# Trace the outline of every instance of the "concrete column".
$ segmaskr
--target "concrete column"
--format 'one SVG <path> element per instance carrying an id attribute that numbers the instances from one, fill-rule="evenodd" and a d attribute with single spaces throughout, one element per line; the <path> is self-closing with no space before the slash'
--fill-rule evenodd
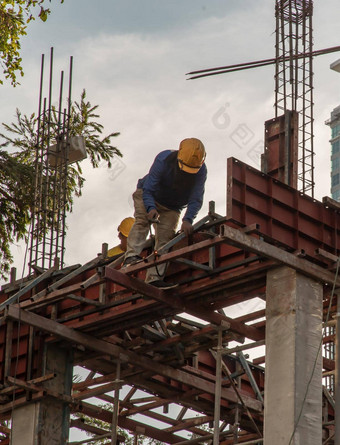
<path id="1" fill-rule="evenodd" d="M 50 396 L 46 396 L 43 400 L 29 404 L 13 410 L 12 419 L 11 445 L 59 445 L 67 443 L 69 427 L 69 409 L 67 404 L 62 401 Z M 55 373 L 56 377 L 44 383 L 44 388 L 52 390 L 57 393 L 71 395 L 73 367 L 72 358 L 72 351 L 61 348 L 55 345 L 47 345 L 44 357 L 44 375 Z"/>
<path id="2" fill-rule="evenodd" d="M 298 273 L 294 270 L 287 267 L 281 267 L 268 272 L 267 278 L 266 313 L 266 352 L 264 426 L 264 445 L 322 445 L 322 353 L 320 347 L 322 339 L 322 304 L 323 290 L 321 284 Z"/>

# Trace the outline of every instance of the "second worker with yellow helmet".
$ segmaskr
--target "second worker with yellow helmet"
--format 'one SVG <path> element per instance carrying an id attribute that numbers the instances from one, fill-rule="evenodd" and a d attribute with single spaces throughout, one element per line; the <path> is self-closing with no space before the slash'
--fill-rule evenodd
<path id="1" fill-rule="evenodd" d="M 136 190 L 133 195 L 135 211 L 135 222 L 129 234 L 127 242 L 127 249 L 124 261 L 124 266 L 133 264 L 141 259 L 140 255 L 149 231 L 150 222 L 157 221 L 155 225 L 155 250 L 159 249 L 174 237 L 180 216 L 181 211 L 186 208 L 185 214 L 182 219 L 181 230 L 188 236 L 193 230 L 192 224 L 203 203 L 204 189 L 207 176 L 207 169 L 204 162 L 206 155 L 204 145 L 198 138 L 188 138 L 181 141 L 178 150 L 164 150 L 157 155 L 147 175 L 138 181 Z M 163 281 L 165 270 L 165 265 L 159 265 L 157 269 L 152 267 L 147 270 L 146 282 L 160 288 L 172 287 L 172 285 Z"/>
<path id="2" fill-rule="evenodd" d="M 107 255 L 108 258 L 110 258 L 118 256 L 126 252 L 127 248 L 127 239 L 130 231 L 135 221 L 135 219 L 131 217 L 127 217 L 122 220 L 117 229 L 118 233 L 118 237 L 120 241 L 120 243 L 116 246 L 108 250 Z"/>

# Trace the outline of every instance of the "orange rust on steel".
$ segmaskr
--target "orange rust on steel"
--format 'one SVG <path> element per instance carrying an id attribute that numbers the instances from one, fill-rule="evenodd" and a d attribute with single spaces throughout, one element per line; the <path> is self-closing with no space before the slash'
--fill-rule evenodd
<path id="1" fill-rule="evenodd" d="M 216 377 L 215 375 L 202 370 L 200 370 L 191 366 L 187 365 L 185 366 L 183 366 L 182 369 L 188 371 L 188 373 L 204 378 L 210 381 L 214 382 L 216 381 Z M 223 380 L 221 384 L 223 388 L 224 387 L 230 387 L 230 382 L 226 380 Z"/>

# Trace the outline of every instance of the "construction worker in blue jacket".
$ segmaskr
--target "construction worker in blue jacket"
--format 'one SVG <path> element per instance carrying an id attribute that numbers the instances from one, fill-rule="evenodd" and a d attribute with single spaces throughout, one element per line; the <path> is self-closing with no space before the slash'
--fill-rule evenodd
<path id="1" fill-rule="evenodd" d="M 193 231 L 193 221 L 202 207 L 207 170 L 205 163 L 206 152 L 203 143 L 198 139 L 192 138 L 182 140 L 178 150 L 164 150 L 157 155 L 148 174 L 138 181 L 136 190 L 133 195 L 135 211 L 135 221 L 128 236 L 126 253 L 124 259 L 123 267 L 134 264 L 142 259 L 140 255 L 150 228 L 150 224 L 157 221 L 154 225 L 155 231 L 155 250 L 159 250 L 172 239 L 175 235 L 181 211 L 186 207 L 185 213 L 182 219 L 181 231 L 189 236 Z M 172 283 L 167 283 L 163 280 L 165 272 L 165 264 L 148 269 L 145 281 L 159 288 L 166 288 L 173 287 Z"/>

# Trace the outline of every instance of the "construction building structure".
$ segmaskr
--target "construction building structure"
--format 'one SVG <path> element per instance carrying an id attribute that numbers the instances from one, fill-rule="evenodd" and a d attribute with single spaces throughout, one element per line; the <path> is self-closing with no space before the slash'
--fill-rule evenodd
<path id="1" fill-rule="evenodd" d="M 321 203 L 306 193 L 313 195 L 313 151 L 311 144 L 302 155 L 299 136 L 302 123 L 306 129 L 304 149 L 313 138 L 307 125 L 312 124 L 311 98 L 299 110 L 286 104 L 283 110 L 265 123 L 265 142 L 261 171 L 233 158 L 227 160 L 227 195 L 225 216 L 217 214 L 211 201 L 208 215 L 195 224 L 192 238 L 179 234 L 157 253 L 146 247 L 143 262 L 121 270 L 121 258 L 107 259 L 107 245 L 103 245 L 102 254 L 85 264 L 64 267 L 49 254 L 47 264 L 34 264 L 33 271 L 25 280 L 17 280 L 13 270 L 10 283 L 2 287 L 0 295 L 0 419 L 11 423 L 0 425 L 1 444 L 68 444 L 69 428 L 78 428 L 110 443 L 125 442 L 117 427 L 134 433 L 136 444 L 144 436 L 169 444 L 212 443 L 254 445 L 333 445 L 339 443 L 339 383 L 337 377 L 339 354 L 330 356 L 327 351 L 335 351 L 338 316 L 340 233 L 340 204 L 326 196 Z M 304 42 L 311 28 L 312 1 L 277 1 L 278 34 L 288 24 L 290 44 L 295 38 Z M 144 282 L 146 268 L 167 262 L 169 280 L 179 283 L 177 289 L 161 290 Z M 281 63 L 289 57 L 277 55 L 277 105 L 282 104 L 280 91 L 287 91 L 287 85 L 301 85 L 300 77 L 287 77 L 287 67 Z M 290 61 L 309 59 L 300 66 L 310 63 L 311 46 L 294 56 L 295 45 L 291 45 Z M 294 98 L 311 94 L 311 64 L 302 69 L 307 89 Z M 79 381 L 73 381 L 74 366 L 84 367 L 89 372 Z M 284 33 L 277 40 L 279 49 L 286 48 Z M 244 314 L 237 314 L 231 310 L 244 302 Z M 105 422 L 105 426 L 95 426 L 89 419 Z M 252 361 L 247 354 L 261 350 Z M 303 181 L 305 189 L 299 190 L 298 181 Z M 92 439 L 72 443 L 91 443 Z M 299 29 L 304 29 L 302 41 Z"/>
<path id="2" fill-rule="evenodd" d="M 285 443 L 334 444 L 334 396 L 322 385 L 322 375 L 334 374 L 335 362 L 322 356 L 322 343 L 334 342 L 334 336 L 322 338 L 322 325 L 334 326 L 337 301 L 334 286 L 338 287 L 339 208 L 329 199 L 319 202 L 231 157 L 228 161 L 228 199 L 226 216 L 216 215 L 213 210 L 196 225 L 192 244 L 181 235 L 173 241 L 173 251 L 156 256 L 150 251 L 145 262 L 128 268 L 127 272 L 117 271 L 117 260 L 111 263 L 102 255 L 87 264 L 59 270 L 53 267 L 26 282 L 23 288 L 14 280 L 1 291 L 2 322 L 0 327 L 1 373 L 1 419 L 12 419 L 12 444 L 27 443 L 66 443 L 69 425 L 109 437 L 113 433 L 95 428 L 80 419 L 69 420 L 69 412 L 92 417 L 166 443 L 181 443 L 186 441 L 177 431 L 187 431 L 195 437 L 194 444 L 212 438 L 200 425 L 215 422 L 215 443 Z M 157 289 L 143 282 L 146 267 L 170 261 L 168 272 L 171 279 L 180 283 L 178 288 L 166 291 Z M 267 302 L 265 307 L 234 318 L 228 316 L 228 307 L 241 302 L 253 302 L 259 299 Z M 266 356 L 254 363 L 246 360 L 245 352 L 266 344 Z M 71 384 L 73 365 L 83 366 L 91 372 L 83 381 Z M 90 403 L 93 396 L 114 405 L 113 412 Z M 162 422 L 162 427 L 151 426 L 148 420 L 140 420 L 137 415 Z M 128 385 L 129 391 L 119 399 L 120 385 Z M 175 404 L 181 407 L 175 418 L 171 417 Z M 135 395 L 138 389 L 148 394 L 143 397 Z M 227 348 L 229 342 L 237 342 L 238 346 Z M 194 322 L 182 313 L 197 317 Z M 186 417 L 186 412 L 199 414 Z M 106 394 L 114 390 L 114 397 Z"/>

